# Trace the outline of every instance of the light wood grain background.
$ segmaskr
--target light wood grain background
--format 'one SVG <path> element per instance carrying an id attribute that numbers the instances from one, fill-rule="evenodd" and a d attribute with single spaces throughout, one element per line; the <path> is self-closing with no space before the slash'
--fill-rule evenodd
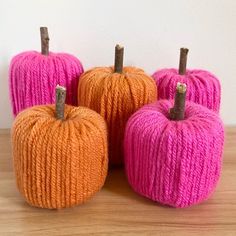
<path id="1" fill-rule="evenodd" d="M 159 205 L 134 193 L 127 183 L 123 170 L 115 170 L 111 171 L 103 188 L 95 197 L 85 204 L 71 209 L 59 210 L 49 210 L 34 208 L 30 206 L 25 202 L 16 189 L 12 165 L 11 148 L 9 130 L 0 130 L 0 235 L 27 235 L 102 235 L 176 235 L 187 236 L 195 235 L 232 236 L 236 235 L 236 127 L 226 128 L 226 139 L 224 155 L 224 161 L 222 177 L 215 193 L 209 200 L 199 205 L 184 209 L 175 209 Z"/>

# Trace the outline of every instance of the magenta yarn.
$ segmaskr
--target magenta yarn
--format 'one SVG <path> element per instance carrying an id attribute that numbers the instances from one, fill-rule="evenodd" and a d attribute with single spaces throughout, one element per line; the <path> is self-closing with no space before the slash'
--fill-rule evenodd
<path id="1" fill-rule="evenodd" d="M 222 122 L 216 113 L 200 105 L 190 102 L 186 102 L 185 120 L 179 121 L 172 121 L 168 119 L 169 110 L 173 105 L 173 101 L 161 100 L 156 103 L 145 106 L 132 115 L 128 121 L 126 128 L 124 141 L 125 161 L 126 172 L 129 183 L 136 192 L 148 198 L 158 202 L 178 208 L 187 207 L 207 199 L 214 190 L 219 179 L 221 171 L 222 155 L 224 139 L 224 128 Z"/>
<path id="2" fill-rule="evenodd" d="M 187 70 L 185 75 L 179 75 L 178 70 L 176 69 L 163 69 L 158 71 L 153 74 L 153 78 L 155 79 L 158 89 L 158 99 L 173 99 L 175 95 L 176 87 L 177 82 L 185 83 L 187 85 L 188 91 L 186 95 L 186 99 L 202 105 L 218 113 L 220 108 L 221 96 L 221 86 L 219 81 L 216 76 L 207 71 L 195 69 L 196 70 Z"/>
<path id="3" fill-rule="evenodd" d="M 51 53 L 47 56 L 35 51 L 27 51 L 29 52 L 24 52 L 17 55 L 12 59 L 9 72 L 9 78 L 10 94 L 13 113 L 16 116 L 21 110 L 36 105 L 55 103 L 55 88 L 57 84 L 66 87 L 67 93 L 66 104 L 77 105 L 77 95 L 78 81 L 80 76 L 83 72 L 83 67 L 79 60 L 75 57 L 69 54 L 63 53 Z"/>

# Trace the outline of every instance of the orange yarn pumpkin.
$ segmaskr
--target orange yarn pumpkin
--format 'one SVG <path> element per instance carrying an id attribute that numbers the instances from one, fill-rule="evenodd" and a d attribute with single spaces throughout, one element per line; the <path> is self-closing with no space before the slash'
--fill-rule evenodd
<path id="1" fill-rule="evenodd" d="M 34 206 L 45 208 L 59 208 L 70 207 L 84 202 L 92 196 L 103 186 L 107 172 L 108 161 L 107 152 L 107 131 L 104 119 L 94 111 L 84 107 L 65 106 L 65 120 L 59 120 L 54 117 L 55 109 L 55 105 L 44 105 L 30 108 L 18 114 L 12 129 L 12 136 L 14 164 L 18 188 L 28 203 Z"/>
<path id="2" fill-rule="evenodd" d="M 78 89 L 78 100 L 80 105 L 88 107 L 95 110 L 103 116 L 107 122 L 109 134 L 109 163 L 113 165 L 121 165 L 123 162 L 123 139 L 125 126 L 128 119 L 132 114 L 145 104 L 153 102 L 157 99 L 157 89 L 154 80 L 141 69 L 133 67 L 124 67 L 121 73 L 115 73 L 113 67 L 98 67 L 85 72 L 80 79 Z"/>

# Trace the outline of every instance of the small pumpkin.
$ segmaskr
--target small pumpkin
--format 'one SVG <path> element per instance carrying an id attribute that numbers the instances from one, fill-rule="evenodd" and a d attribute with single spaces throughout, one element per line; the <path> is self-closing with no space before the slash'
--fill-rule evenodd
<path id="1" fill-rule="evenodd" d="M 145 73 L 142 69 L 133 67 L 123 67 L 123 54 L 124 48 L 118 45 L 115 48 L 115 67 L 96 67 L 84 73 L 80 79 L 78 89 L 78 101 L 80 105 L 88 107 L 98 112 L 107 122 L 109 134 L 109 163 L 114 166 L 118 166 L 123 164 L 123 139 L 126 122 L 132 114 L 144 105 L 155 101 L 157 97 L 157 91 L 155 83 L 153 79 Z"/>
<path id="2" fill-rule="evenodd" d="M 77 105 L 77 90 L 79 78 L 83 71 L 83 67 L 80 61 L 73 55 L 66 53 L 59 53 L 49 52 L 49 39 L 48 30 L 45 26 L 40 28 L 41 38 L 41 53 L 36 51 L 29 51 L 23 52 L 13 57 L 11 61 L 9 72 L 9 79 L 10 95 L 13 114 L 15 116 L 21 111 L 27 108 L 35 105 L 50 104 L 55 103 L 55 88 L 57 84 L 59 84 L 66 87 L 67 93 L 66 103 L 72 105 Z"/>
<path id="3" fill-rule="evenodd" d="M 205 70 L 200 69 L 196 69 L 192 70 L 186 68 L 188 49 L 186 48 L 180 48 L 180 56 L 179 69 L 173 69 L 175 68 L 167 69 L 162 69 L 157 71 L 153 74 L 153 78 L 154 78 L 158 87 L 158 99 L 173 99 L 175 95 L 175 87 L 178 82 L 186 84 L 188 88 L 188 92 L 185 98 L 189 101 L 192 101 L 196 103 L 204 106 L 218 113 L 220 109 L 221 95 L 221 86 L 218 78 L 210 72 Z"/>

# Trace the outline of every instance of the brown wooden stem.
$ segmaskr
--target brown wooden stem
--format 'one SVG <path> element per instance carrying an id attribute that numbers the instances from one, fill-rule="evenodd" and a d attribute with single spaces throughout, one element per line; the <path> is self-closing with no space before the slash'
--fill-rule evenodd
<path id="1" fill-rule="evenodd" d="M 186 71 L 187 61 L 187 55 L 189 50 L 186 48 L 181 48 L 180 51 L 179 67 L 179 74 L 181 75 L 185 75 Z"/>
<path id="2" fill-rule="evenodd" d="M 45 56 L 49 55 L 49 38 L 48 31 L 47 27 L 40 27 L 41 44 L 41 54 L 43 55 L 47 55 Z"/>
<path id="3" fill-rule="evenodd" d="M 66 95 L 66 88 L 58 85 L 56 87 L 56 114 L 55 114 L 57 119 L 59 119 L 63 120 L 64 118 L 64 110 Z"/>
<path id="4" fill-rule="evenodd" d="M 175 96 L 174 107 L 170 109 L 170 119 L 173 120 L 182 120 L 184 119 L 185 107 L 186 89 L 186 84 L 182 83 L 177 83 L 176 92 Z"/>
<path id="5" fill-rule="evenodd" d="M 118 73 L 122 73 L 123 69 L 123 59 L 124 51 L 124 47 L 120 46 L 121 45 L 116 45 L 115 50 L 115 57 L 114 68 L 114 72 Z"/>

